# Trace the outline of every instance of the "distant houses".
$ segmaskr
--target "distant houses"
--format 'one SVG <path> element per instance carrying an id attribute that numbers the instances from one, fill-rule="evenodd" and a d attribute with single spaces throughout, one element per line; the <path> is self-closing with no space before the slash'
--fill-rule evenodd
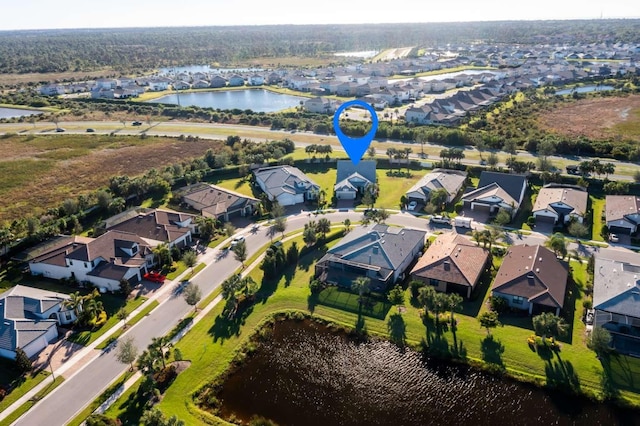
<path id="1" fill-rule="evenodd" d="M 632 195 L 607 195 L 605 202 L 605 220 L 610 233 L 614 233 L 627 235 L 634 234 L 638 231 L 638 225 L 640 225 L 640 197 Z"/>

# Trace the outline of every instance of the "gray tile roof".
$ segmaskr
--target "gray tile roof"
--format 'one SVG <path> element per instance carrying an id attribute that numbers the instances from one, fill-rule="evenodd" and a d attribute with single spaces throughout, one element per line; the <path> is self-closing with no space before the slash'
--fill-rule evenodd
<path id="1" fill-rule="evenodd" d="M 521 202 L 520 197 L 523 185 L 526 183 L 526 177 L 523 175 L 502 173 L 487 171 L 482 171 L 478 185 L 478 188 L 482 188 L 491 184 L 494 183 L 498 184 L 507 194 L 519 203 Z"/>
<path id="2" fill-rule="evenodd" d="M 263 182 L 266 192 L 273 197 L 278 197 L 281 193 L 299 194 L 303 194 L 314 189 L 318 191 L 320 187 L 297 168 L 289 166 L 273 166 L 259 169 L 253 172 L 257 180 Z"/>
<path id="3" fill-rule="evenodd" d="M 617 314 L 640 318 L 640 255 L 633 253 L 615 253 L 615 259 L 608 258 L 604 255 L 596 254 L 594 273 L 593 304 L 595 309 Z"/>
<path id="4" fill-rule="evenodd" d="M 397 269 L 407 256 L 412 256 L 412 250 L 420 241 L 424 241 L 426 233 L 418 230 L 395 228 L 379 224 L 372 227 L 358 227 L 348 234 L 335 246 L 329 250 L 328 254 L 347 260 L 365 265 L 373 265 L 391 271 Z"/>
<path id="5" fill-rule="evenodd" d="M 467 173 L 461 171 L 440 169 L 436 169 L 422 177 L 412 188 L 407 191 L 407 194 L 415 191 L 422 192 L 427 197 L 430 192 L 441 188 L 445 189 L 450 196 L 454 195 L 459 191 L 467 177 Z"/>
<path id="6" fill-rule="evenodd" d="M 336 183 L 341 182 L 356 173 L 357 173 L 372 183 L 376 183 L 376 162 L 372 160 L 364 160 L 355 165 L 349 160 L 337 160 L 337 174 Z"/>

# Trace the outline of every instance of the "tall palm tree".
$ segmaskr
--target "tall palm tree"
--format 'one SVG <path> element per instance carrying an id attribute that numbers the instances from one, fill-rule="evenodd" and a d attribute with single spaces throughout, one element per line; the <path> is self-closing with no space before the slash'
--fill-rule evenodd
<path id="1" fill-rule="evenodd" d="M 352 281 L 352 285 L 351 288 L 358 293 L 359 296 L 358 301 L 360 309 L 364 301 L 363 298 L 364 294 L 369 290 L 370 283 L 370 279 L 367 277 L 363 277 L 361 276 Z"/>
<path id="2" fill-rule="evenodd" d="M 171 253 L 169 247 L 167 243 L 161 243 L 152 249 L 152 252 L 157 259 L 159 267 L 161 268 L 165 266 L 170 264 L 171 260 Z"/>
<path id="3" fill-rule="evenodd" d="M 82 309 L 85 298 L 81 296 L 79 292 L 69 294 L 69 299 L 67 299 L 63 302 L 63 306 L 70 309 L 74 311 L 77 318 L 82 310 Z"/>

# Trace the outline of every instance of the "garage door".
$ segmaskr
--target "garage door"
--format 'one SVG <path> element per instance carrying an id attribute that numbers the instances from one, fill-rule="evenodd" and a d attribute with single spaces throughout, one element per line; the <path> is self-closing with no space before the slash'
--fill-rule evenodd
<path id="1" fill-rule="evenodd" d="M 614 226 L 612 226 L 609 228 L 609 232 L 615 234 L 630 235 L 631 230 L 630 228 Z"/>
<path id="2" fill-rule="evenodd" d="M 536 215 L 535 218 L 536 218 L 536 222 L 541 223 L 545 223 L 554 224 L 555 222 L 555 218 L 551 216 L 541 215 Z"/>
<path id="3" fill-rule="evenodd" d="M 336 194 L 337 199 L 355 199 L 356 193 L 351 191 L 337 191 Z"/>
<path id="4" fill-rule="evenodd" d="M 472 203 L 472 210 L 480 212 L 485 212 L 489 213 L 491 209 L 491 206 L 483 204 Z"/>

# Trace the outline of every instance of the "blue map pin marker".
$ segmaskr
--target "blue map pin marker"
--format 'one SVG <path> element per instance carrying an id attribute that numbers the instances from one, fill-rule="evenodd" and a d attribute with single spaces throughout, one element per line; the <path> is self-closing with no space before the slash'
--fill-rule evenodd
<path id="1" fill-rule="evenodd" d="M 373 107 L 364 101 L 358 100 L 354 100 L 343 103 L 336 111 L 333 120 L 334 130 L 341 144 L 350 158 L 353 164 L 357 165 L 370 145 L 376 133 L 378 126 L 378 120 L 377 115 Z M 358 138 L 353 138 L 346 135 L 340 130 L 339 120 L 341 113 L 346 109 L 353 106 L 359 106 L 368 110 L 371 116 L 372 123 L 370 131 L 362 137 Z"/>

